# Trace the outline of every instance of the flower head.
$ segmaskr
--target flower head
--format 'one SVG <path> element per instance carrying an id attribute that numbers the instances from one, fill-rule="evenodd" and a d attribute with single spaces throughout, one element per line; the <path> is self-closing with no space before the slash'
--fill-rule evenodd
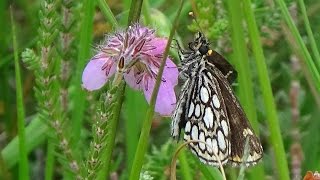
<path id="1" fill-rule="evenodd" d="M 83 71 L 82 80 L 84 88 L 90 91 L 100 89 L 108 81 L 111 76 L 117 72 L 122 73 L 125 80 L 129 86 L 135 89 L 143 91 L 148 102 L 150 102 L 151 96 L 159 69 L 163 54 L 167 41 L 165 38 L 159 38 L 154 35 L 154 30 L 135 24 L 124 31 L 118 32 L 113 35 L 108 36 L 103 44 L 98 47 L 98 52 L 89 62 Z M 160 113 L 162 115 L 170 115 L 174 108 L 176 101 L 176 97 L 174 91 L 174 87 L 177 83 L 178 77 L 178 71 L 176 65 L 172 62 L 170 58 L 167 58 L 156 102 L 155 111 Z"/>

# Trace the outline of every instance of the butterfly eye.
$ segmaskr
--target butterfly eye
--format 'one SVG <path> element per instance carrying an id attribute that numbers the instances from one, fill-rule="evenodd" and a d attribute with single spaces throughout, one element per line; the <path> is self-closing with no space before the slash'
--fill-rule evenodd
<path id="1" fill-rule="evenodd" d="M 207 54 L 207 53 L 209 49 L 207 45 L 202 44 L 199 49 L 199 52 L 203 55 Z"/>

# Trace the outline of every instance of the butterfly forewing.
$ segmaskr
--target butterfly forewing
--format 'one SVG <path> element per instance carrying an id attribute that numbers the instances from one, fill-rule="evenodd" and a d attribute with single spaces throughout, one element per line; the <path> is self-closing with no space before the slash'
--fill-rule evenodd
<path id="1" fill-rule="evenodd" d="M 213 49 L 211 54 L 206 56 L 206 60 L 207 58 L 208 62 L 210 62 L 221 71 L 222 74 L 227 78 L 229 83 L 232 84 L 235 80 L 237 77 L 237 72 L 233 67 L 225 58 L 215 51 L 214 52 Z"/>
<path id="2" fill-rule="evenodd" d="M 262 156 L 262 148 L 259 140 L 255 135 L 238 101 L 232 91 L 230 84 L 235 80 L 237 73 L 234 69 L 221 55 L 214 51 L 209 50 L 207 40 L 198 32 L 194 42 L 189 43 L 189 51 L 180 50 L 179 52 L 182 64 L 180 74 L 186 82 L 183 86 L 174 112 L 172 118 L 172 131 L 171 133 L 174 138 L 179 138 L 180 132 L 184 128 L 184 141 L 196 140 L 202 142 L 194 142 L 189 144 L 191 151 L 204 163 L 217 166 L 219 161 L 223 164 L 230 162 L 237 165 L 244 161 L 246 165 L 251 165 L 257 162 Z M 247 159 L 243 159 L 246 139 L 248 139 L 248 150 L 249 154 Z M 209 51 L 205 54 L 203 53 L 204 49 Z"/>

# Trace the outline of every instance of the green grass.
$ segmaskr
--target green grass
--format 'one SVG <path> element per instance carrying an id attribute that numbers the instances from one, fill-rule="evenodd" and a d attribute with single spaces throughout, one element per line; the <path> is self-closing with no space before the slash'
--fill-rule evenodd
<path id="1" fill-rule="evenodd" d="M 232 45 L 234 53 L 232 54 L 232 58 L 236 68 L 239 72 L 238 74 L 239 92 L 239 96 L 240 100 L 249 120 L 255 131 L 255 132 L 259 134 L 258 124 L 256 110 L 255 106 L 253 89 L 252 76 L 253 72 L 249 70 L 251 69 L 249 62 L 249 58 L 244 35 L 244 31 L 242 29 L 242 23 L 244 18 L 241 12 L 237 12 L 238 9 L 241 9 L 241 5 L 240 1 L 227 1 L 229 12 L 230 23 L 231 25 Z M 262 166 L 258 166 L 251 171 L 253 176 L 259 179 L 264 179 L 264 171 Z M 247 9 L 248 12 L 251 9 Z M 249 25 L 252 22 L 248 22 Z"/>
<path id="2" fill-rule="evenodd" d="M 249 36 L 252 44 L 254 57 L 255 57 L 261 91 L 263 96 L 264 104 L 267 114 L 267 123 L 269 127 L 271 135 L 270 138 L 276 158 L 277 165 L 279 172 L 279 177 L 282 179 L 289 179 L 289 174 L 288 165 L 281 135 L 279 119 L 276 112 L 276 107 L 275 105 L 272 91 L 264 56 L 259 34 L 257 25 L 256 24 L 253 13 L 250 7 L 250 0 L 244 0 L 244 12 L 246 19 L 249 31 Z"/>
<path id="3" fill-rule="evenodd" d="M 12 9 L 10 9 L 12 31 L 14 55 L 15 73 L 16 95 L 17 113 L 18 125 L 19 147 L 19 179 L 29 179 L 29 171 L 28 154 L 26 149 L 25 126 L 25 113 L 23 96 L 22 91 L 21 74 L 19 61 L 18 52 L 18 47 L 17 43 L 16 30 L 15 21 L 14 21 Z"/>

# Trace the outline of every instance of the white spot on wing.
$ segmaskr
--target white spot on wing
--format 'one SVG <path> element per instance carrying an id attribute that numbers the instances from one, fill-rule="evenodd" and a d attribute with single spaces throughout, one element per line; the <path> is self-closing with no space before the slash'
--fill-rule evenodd
<path id="1" fill-rule="evenodd" d="M 225 136 L 228 136 L 228 131 L 229 131 L 227 123 L 225 120 L 221 120 L 221 124 L 222 128 L 223 131 Z"/>
<path id="2" fill-rule="evenodd" d="M 204 132 L 201 132 L 199 138 L 199 140 L 205 142 L 205 139 Z M 204 150 L 205 148 L 205 144 L 203 143 L 199 143 L 200 149 Z"/>
<path id="3" fill-rule="evenodd" d="M 200 117 L 201 112 L 200 105 L 198 104 L 196 104 L 195 111 L 195 115 L 196 117 Z"/>
<path id="4" fill-rule="evenodd" d="M 220 108 L 220 103 L 218 98 L 216 94 L 214 94 L 212 98 L 213 105 L 217 108 Z"/>
<path id="5" fill-rule="evenodd" d="M 219 147 L 221 150 L 225 150 L 226 146 L 225 142 L 225 138 L 221 131 L 219 130 L 217 134 L 217 139 L 219 146 Z"/>
<path id="6" fill-rule="evenodd" d="M 206 140 L 207 146 L 210 146 L 208 147 L 207 148 L 208 152 L 211 153 L 213 152 L 213 148 L 211 138 L 207 138 Z"/>
<path id="7" fill-rule="evenodd" d="M 194 126 L 193 124 L 191 132 L 191 136 L 192 138 L 190 139 L 198 140 L 198 128 L 195 124 Z"/>
<path id="8" fill-rule="evenodd" d="M 212 111 L 210 107 L 206 107 L 204 117 L 203 117 L 205 124 L 207 128 L 212 128 L 213 126 L 213 118 L 214 116 Z"/>
<path id="9" fill-rule="evenodd" d="M 212 145 L 213 151 L 217 156 L 218 154 L 218 149 L 217 140 L 216 139 L 212 139 Z"/>
<path id="10" fill-rule="evenodd" d="M 188 114 L 189 119 L 192 115 L 194 111 L 194 103 L 192 102 L 191 101 L 188 113 Z"/>
<path id="11" fill-rule="evenodd" d="M 206 88 L 202 86 L 200 90 L 200 97 L 203 103 L 207 103 L 209 99 L 209 94 L 207 88 Z"/>
<path id="12" fill-rule="evenodd" d="M 190 132 L 191 128 L 191 124 L 190 121 L 187 121 L 186 125 L 185 126 L 185 132 Z"/>

